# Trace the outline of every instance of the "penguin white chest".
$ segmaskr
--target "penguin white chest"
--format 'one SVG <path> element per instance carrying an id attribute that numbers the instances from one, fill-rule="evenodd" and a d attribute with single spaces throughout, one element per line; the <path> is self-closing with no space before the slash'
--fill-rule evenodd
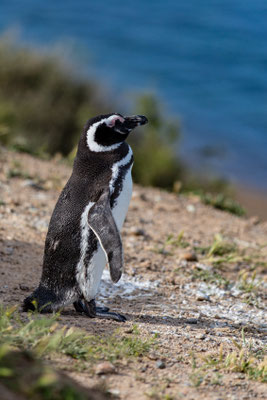
<path id="1" fill-rule="evenodd" d="M 130 167 L 124 178 L 122 186 L 122 189 L 119 195 L 116 200 L 115 204 L 112 210 L 112 213 L 115 221 L 119 230 L 122 228 L 128 209 L 132 194 L 132 182 L 131 169 Z"/>
<path id="2" fill-rule="evenodd" d="M 89 227 L 87 221 L 84 220 L 85 224 L 84 232 L 86 237 L 83 238 L 83 242 L 85 246 L 78 268 L 78 276 L 77 276 L 80 288 L 82 290 L 83 294 L 88 301 L 95 298 L 99 287 L 103 271 L 107 262 L 105 254 L 99 242 L 97 249 L 94 253 L 88 265 L 84 264 L 89 232 Z M 122 187 L 119 195 L 116 199 L 112 211 L 113 216 L 119 231 L 121 230 L 127 213 L 132 193 L 132 183 L 131 168 L 129 168 L 122 182 Z M 87 214 L 91 206 L 88 206 L 88 210 L 85 210 L 84 217 L 87 218 Z M 87 279 L 85 272 L 87 269 Z"/>

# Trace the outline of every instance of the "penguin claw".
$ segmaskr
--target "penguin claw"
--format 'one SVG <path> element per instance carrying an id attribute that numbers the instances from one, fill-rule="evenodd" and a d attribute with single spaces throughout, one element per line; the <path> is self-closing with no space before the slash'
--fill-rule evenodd
<path id="1" fill-rule="evenodd" d="M 99 313 L 104 312 L 108 312 L 109 310 L 109 308 L 107 307 L 101 307 L 97 306 L 96 308 L 96 312 L 101 312 Z"/>
<path id="2" fill-rule="evenodd" d="M 105 319 L 109 319 L 114 320 L 118 322 L 125 322 L 127 320 L 125 316 L 121 314 L 113 312 L 96 312 L 96 317 Z"/>
<path id="3" fill-rule="evenodd" d="M 99 317 L 97 318 L 109 319 L 114 320 L 118 322 L 124 322 L 127 320 L 126 317 L 118 313 L 113 312 L 109 312 L 109 308 L 107 307 L 101 307 L 95 306 L 95 302 L 96 301 L 92 300 L 89 302 L 79 300 L 73 303 L 73 304 L 76 311 L 80 313 L 85 313 L 88 317 L 92 318 Z"/>

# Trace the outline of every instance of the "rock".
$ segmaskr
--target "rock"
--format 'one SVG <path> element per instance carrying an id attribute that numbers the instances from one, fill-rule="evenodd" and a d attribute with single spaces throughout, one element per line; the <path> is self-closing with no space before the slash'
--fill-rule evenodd
<path id="1" fill-rule="evenodd" d="M 129 334 L 133 333 L 133 327 L 129 327 L 131 328 L 127 328 L 125 331 L 124 329 L 124 333 Z"/>
<path id="2" fill-rule="evenodd" d="M 95 371 L 97 375 L 111 374 L 115 372 L 115 368 L 113 364 L 109 362 L 104 362 L 99 364 L 98 364 Z"/>
<path id="3" fill-rule="evenodd" d="M 146 203 L 148 200 L 147 195 L 144 193 L 140 193 L 140 196 L 139 196 L 141 200 L 145 201 Z"/>
<path id="4" fill-rule="evenodd" d="M 189 205 L 188 204 L 186 208 L 188 212 L 193 213 L 194 213 L 196 209 L 194 205 L 190 204 Z"/>
<path id="5" fill-rule="evenodd" d="M 130 232 L 132 235 L 139 236 L 145 236 L 145 231 L 142 229 L 134 226 L 130 228 Z"/>
<path id="6" fill-rule="evenodd" d="M 108 392 L 112 397 L 119 397 L 120 395 L 120 391 L 117 389 L 109 389 Z"/>
<path id="7" fill-rule="evenodd" d="M 3 253 L 6 255 L 12 255 L 14 250 L 13 248 L 8 246 L 8 247 L 5 248 Z"/>
<path id="8" fill-rule="evenodd" d="M 159 356 L 154 352 L 150 352 L 152 353 L 149 353 L 148 358 L 152 360 L 158 360 Z"/>
<path id="9" fill-rule="evenodd" d="M 28 291 L 31 289 L 27 286 L 22 284 L 19 284 L 19 288 L 23 291 Z"/>
<path id="10" fill-rule="evenodd" d="M 190 261 L 198 261 L 197 255 L 193 252 L 187 252 L 183 253 L 181 257 L 183 260 Z"/>
<path id="11" fill-rule="evenodd" d="M 197 339 L 204 340 L 206 337 L 206 335 L 202 333 L 199 333 L 195 335 L 196 340 Z"/>
<path id="12" fill-rule="evenodd" d="M 166 367 L 165 363 L 163 361 L 159 360 L 158 362 L 157 360 L 156 367 L 160 369 L 165 369 Z"/>
<path id="13" fill-rule="evenodd" d="M 212 267 L 211 266 L 199 263 L 197 263 L 195 267 L 197 269 L 207 271 L 211 271 L 212 269 Z"/>
<path id="14" fill-rule="evenodd" d="M 210 297 L 207 295 L 203 293 L 199 293 L 201 294 L 198 294 L 196 299 L 199 301 L 210 301 Z"/>
<path id="15" fill-rule="evenodd" d="M 194 318 L 188 318 L 186 322 L 190 324 L 197 324 L 198 322 L 198 320 Z"/>

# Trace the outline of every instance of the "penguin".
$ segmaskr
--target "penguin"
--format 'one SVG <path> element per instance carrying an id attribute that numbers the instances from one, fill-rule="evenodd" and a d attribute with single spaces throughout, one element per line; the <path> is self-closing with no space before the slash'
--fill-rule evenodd
<path id="1" fill-rule="evenodd" d="M 84 314 L 91 318 L 97 317 L 111 319 L 122 322 L 127 319 L 122 315 L 111 311 L 106 307 L 97 307 L 95 301 L 104 268 L 108 262 L 112 282 L 118 282 L 122 274 L 123 268 L 123 250 L 120 232 L 125 219 L 132 193 L 132 184 L 131 171 L 133 163 L 133 154 L 131 148 L 125 141 L 132 130 L 137 126 L 146 124 L 148 120 L 145 116 L 139 115 L 125 117 L 118 113 L 99 116 L 89 119 L 84 128 L 80 138 L 71 176 L 62 191 L 59 197 L 51 217 L 45 242 L 42 273 L 39 285 L 29 297 L 25 298 L 22 307 L 23 311 L 34 310 L 41 312 L 55 312 L 62 309 L 69 304 L 73 304 L 76 311 Z"/>

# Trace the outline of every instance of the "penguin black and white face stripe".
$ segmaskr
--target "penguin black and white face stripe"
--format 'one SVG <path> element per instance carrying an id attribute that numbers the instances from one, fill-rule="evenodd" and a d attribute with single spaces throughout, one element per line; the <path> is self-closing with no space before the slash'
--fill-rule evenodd
<path id="1" fill-rule="evenodd" d="M 104 152 L 114 150 L 119 147 L 121 143 L 125 140 L 131 131 L 131 130 L 140 125 L 143 125 L 147 123 L 146 117 L 138 115 L 138 116 L 123 117 L 122 115 L 118 114 L 109 114 L 107 115 L 102 115 L 94 118 L 88 121 L 86 129 L 86 140 L 88 148 L 92 151 L 97 152 Z"/>

